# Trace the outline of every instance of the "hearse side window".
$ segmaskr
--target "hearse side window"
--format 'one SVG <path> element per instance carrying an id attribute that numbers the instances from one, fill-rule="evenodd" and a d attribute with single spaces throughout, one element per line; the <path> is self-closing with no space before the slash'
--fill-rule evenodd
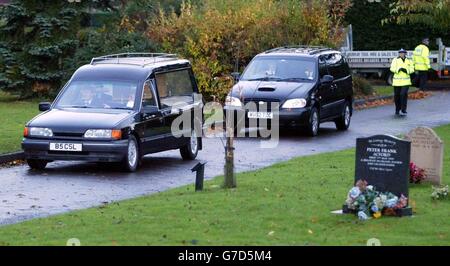
<path id="1" fill-rule="evenodd" d="M 143 108 L 151 106 L 157 106 L 154 95 L 152 90 L 151 81 L 146 81 L 144 85 L 142 102 L 142 106 Z"/>
<path id="2" fill-rule="evenodd" d="M 159 96 L 161 104 L 161 108 L 171 107 L 176 105 L 192 103 L 193 101 L 193 96 L 194 88 L 190 74 L 189 69 L 184 69 L 182 70 L 156 74 L 156 83 Z"/>

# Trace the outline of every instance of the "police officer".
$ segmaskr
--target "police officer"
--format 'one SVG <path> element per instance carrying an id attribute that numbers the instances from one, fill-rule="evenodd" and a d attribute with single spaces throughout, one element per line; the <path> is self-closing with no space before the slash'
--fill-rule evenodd
<path id="1" fill-rule="evenodd" d="M 429 45 L 429 39 L 425 37 L 422 41 L 422 44 L 418 45 L 415 49 L 413 54 L 413 58 L 414 66 L 416 72 L 416 76 L 413 83 L 418 84 L 418 85 L 421 91 L 422 90 L 426 89 L 426 88 L 428 77 L 428 71 L 431 67 L 430 62 L 430 52 L 428 47 Z"/>
<path id="2" fill-rule="evenodd" d="M 393 82 L 395 97 L 396 115 L 401 115 L 403 116 L 407 114 L 407 106 L 408 94 L 409 86 L 411 86 L 411 80 L 410 76 L 414 71 L 414 67 L 413 62 L 406 57 L 407 51 L 402 48 L 399 52 L 399 56 L 392 61 L 390 71 L 394 73 Z"/>

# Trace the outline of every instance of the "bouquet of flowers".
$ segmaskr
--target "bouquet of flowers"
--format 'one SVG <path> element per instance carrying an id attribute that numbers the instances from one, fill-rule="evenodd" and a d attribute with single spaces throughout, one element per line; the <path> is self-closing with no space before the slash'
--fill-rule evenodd
<path id="1" fill-rule="evenodd" d="M 432 187 L 433 191 L 431 197 L 436 200 L 438 200 L 448 198 L 449 187 L 448 185 L 442 186 L 434 186 Z"/>
<path id="2" fill-rule="evenodd" d="M 425 171 L 424 169 L 420 168 L 415 164 L 412 161 L 410 164 L 410 183 L 419 184 L 424 180 L 426 176 Z"/>
<path id="3" fill-rule="evenodd" d="M 395 215 L 395 210 L 398 209 L 405 208 L 408 204 L 408 199 L 402 194 L 400 198 L 389 192 L 383 193 L 376 190 L 373 186 L 369 185 L 365 180 L 359 180 L 353 188 L 349 191 L 346 202 L 347 208 L 354 211 L 357 213 L 360 220 L 366 220 L 370 217 L 379 218 L 383 215 Z"/>

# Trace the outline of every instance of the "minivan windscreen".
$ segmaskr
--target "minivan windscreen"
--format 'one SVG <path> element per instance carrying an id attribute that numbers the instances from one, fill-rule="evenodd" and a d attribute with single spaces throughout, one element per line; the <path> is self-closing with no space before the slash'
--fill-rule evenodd
<path id="1" fill-rule="evenodd" d="M 260 57 L 254 59 L 248 66 L 240 79 L 246 81 L 295 81 L 313 81 L 317 75 L 316 70 L 316 65 L 315 61 L 292 57 Z"/>
<path id="2" fill-rule="evenodd" d="M 57 108 L 82 108 L 105 109 L 121 109 L 130 110 L 134 109 L 136 103 L 137 83 L 135 82 L 121 81 L 97 81 L 75 81 L 70 83 L 61 96 L 60 96 L 56 105 Z"/>

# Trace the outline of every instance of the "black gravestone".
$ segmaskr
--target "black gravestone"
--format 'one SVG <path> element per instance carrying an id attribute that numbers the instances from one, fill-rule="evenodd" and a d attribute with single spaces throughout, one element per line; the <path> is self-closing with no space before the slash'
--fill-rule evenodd
<path id="1" fill-rule="evenodd" d="M 385 192 L 391 192 L 400 198 L 402 194 L 408 198 L 409 170 L 411 146 L 411 142 L 400 139 L 392 136 L 384 135 L 377 135 L 369 138 L 357 138 L 355 177 L 355 182 L 362 179 L 367 181 L 371 185 L 375 186 L 378 191 Z"/>

